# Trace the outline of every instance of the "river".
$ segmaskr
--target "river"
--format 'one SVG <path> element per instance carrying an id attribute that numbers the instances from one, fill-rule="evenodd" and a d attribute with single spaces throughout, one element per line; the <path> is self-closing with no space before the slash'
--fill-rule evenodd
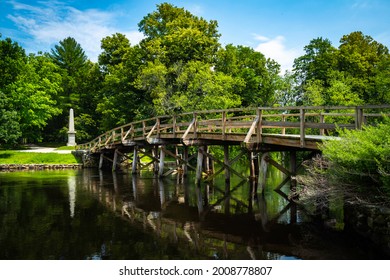
<path id="1" fill-rule="evenodd" d="M 343 230 L 342 211 L 333 211 L 332 226 L 328 226 L 326 222 L 314 220 L 303 210 L 272 189 L 283 179 L 282 174 L 270 168 L 265 192 L 253 197 L 250 183 L 232 177 L 230 188 L 226 188 L 223 174 L 210 185 L 202 184 L 200 188 L 195 186 L 193 173 L 181 181 L 176 174 L 162 180 L 155 178 L 151 172 L 142 172 L 138 177 L 124 171 L 120 173 L 104 172 L 94 169 L 8 172 L 0 173 L 0 259 L 27 260 L 71 259 L 75 260 L 90 259 L 257 259 L 324 259 L 328 260 L 349 259 L 388 259 L 368 242 L 354 234 Z M 283 192 L 288 192 L 288 186 L 284 186 Z"/>

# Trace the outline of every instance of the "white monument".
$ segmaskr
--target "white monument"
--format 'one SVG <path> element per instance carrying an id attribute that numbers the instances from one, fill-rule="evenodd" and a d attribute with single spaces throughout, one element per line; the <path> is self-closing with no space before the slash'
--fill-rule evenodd
<path id="1" fill-rule="evenodd" d="M 70 109 L 69 118 L 69 126 L 68 137 L 68 141 L 67 146 L 76 146 L 75 138 L 76 134 L 76 131 L 74 129 L 74 116 L 73 109 Z"/>

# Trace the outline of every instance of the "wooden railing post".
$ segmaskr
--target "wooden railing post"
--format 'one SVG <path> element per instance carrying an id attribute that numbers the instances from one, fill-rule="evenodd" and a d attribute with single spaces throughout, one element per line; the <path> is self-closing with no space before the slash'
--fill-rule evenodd
<path id="1" fill-rule="evenodd" d="M 262 111 L 264 111 L 258 108 L 257 109 L 257 115 L 258 119 L 256 129 L 257 130 L 256 133 L 257 143 L 261 143 L 262 141 Z"/>
<path id="2" fill-rule="evenodd" d="M 359 130 L 362 128 L 363 122 L 363 108 L 362 108 L 358 106 L 357 106 L 355 110 L 355 128 Z"/>
<path id="3" fill-rule="evenodd" d="M 282 122 L 285 122 L 286 120 L 286 118 L 285 113 L 282 113 Z M 284 126 L 282 129 L 282 135 L 285 135 L 286 131 L 286 129 Z"/>
<path id="4" fill-rule="evenodd" d="M 320 114 L 320 123 L 323 124 L 325 123 L 325 117 L 322 113 L 321 111 Z M 322 128 L 320 130 L 320 135 L 324 135 L 325 134 L 325 130 L 326 129 Z"/>
<path id="5" fill-rule="evenodd" d="M 157 117 L 156 120 L 157 137 L 158 139 L 160 136 L 160 118 Z"/>
<path id="6" fill-rule="evenodd" d="M 176 138 L 176 125 L 177 119 L 176 114 L 174 117 L 173 115 L 173 120 L 172 129 L 173 131 L 172 130 L 173 134 L 173 137 Z"/>
<path id="7" fill-rule="evenodd" d="M 222 139 L 225 140 L 226 140 L 226 111 L 223 111 L 222 114 Z"/>
<path id="8" fill-rule="evenodd" d="M 193 124 L 194 134 L 194 138 L 197 138 L 197 112 L 194 112 L 193 115 L 193 119 L 194 123 Z"/>
<path id="9" fill-rule="evenodd" d="M 300 144 L 301 148 L 303 148 L 305 144 L 305 112 L 304 108 L 300 108 Z"/>
<path id="10" fill-rule="evenodd" d="M 145 140 L 146 134 L 146 125 L 145 121 L 142 121 L 143 131 L 143 137 Z"/>

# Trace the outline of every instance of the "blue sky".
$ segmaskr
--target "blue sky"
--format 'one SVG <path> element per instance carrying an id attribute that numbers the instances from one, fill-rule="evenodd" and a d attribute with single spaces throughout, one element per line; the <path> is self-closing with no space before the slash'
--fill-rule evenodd
<path id="1" fill-rule="evenodd" d="M 156 5 L 165 2 L 187 9 L 192 13 L 205 19 L 218 21 L 222 44 L 246 45 L 261 52 L 267 57 L 273 58 L 281 65 L 283 70 L 290 69 L 295 58 L 303 54 L 303 48 L 314 38 L 322 37 L 330 40 L 338 48 L 340 38 L 354 31 L 361 31 L 390 48 L 390 1 L 386 0 L 274 0 L 173 0 L 169 1 L 115 0 L 108 1 L 74 0 L 46 0 L 36 1 L 14 0 L 0 0 L 0 32 L 4 38 L 8 36 L 25 48 L 27 52 L 48 51 L 61 40 L 69 36 L 75 38 L 81 45 L 90 59 L 95 62 L 100 51 L 100 39 L 117 32 L 125 34 L 133 45 L 138 43 L 142 38 L 137 25 L 147 14 L 156 10 Z"/>

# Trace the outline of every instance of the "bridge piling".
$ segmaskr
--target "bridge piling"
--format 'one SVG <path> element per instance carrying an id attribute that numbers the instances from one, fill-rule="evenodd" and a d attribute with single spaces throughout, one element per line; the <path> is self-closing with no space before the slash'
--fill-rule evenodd
<path id="1" fill-rule="evenodd" d="M 159 165 L 158 175 L 161 179 L 163 177 L 164 171 L 164 166 L 165 154 L 165 150 L 162 145 L 160 148 Z"/>

